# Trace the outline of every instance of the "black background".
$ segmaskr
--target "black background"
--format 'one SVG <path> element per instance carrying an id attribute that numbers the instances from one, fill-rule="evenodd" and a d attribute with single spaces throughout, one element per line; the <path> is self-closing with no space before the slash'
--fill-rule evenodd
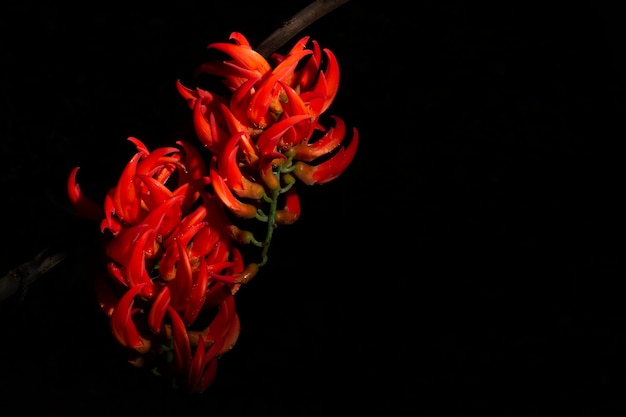
<path id="1" fill-rule="evenodd" d="M 178 140 L 191 116 L 173 83 L 187 78 L 204 57 L 207 44 L 226 40 L 232 31 L 242 32 L 255 46 L 308 1 L 181 1 L 162 4 L 138 2 L 60 5 L 49 1 L 3 2 L 0 15 L 0 122 L 3 200 L 0 269 L 2 275 L 46 248 L 66 250 L 69 258 L 30 287 L 23 298 L 6 300 L 1 307 L 0 390 L 3 407 L 26 411 L 44 409 L 43 415 L 68 415 L 71 411 L 111 415 L 242 415 L 303 416 L 369 412 L 388 415 L 552 415 L 552 410 L 574 407 L 577 415 L 594 416 L 626 411 L 624 395 L 626 332 L 619 224 L 622 216 L 621 144 L 624 140 L 626 45 L 618 10 L 595 1 L 562 7 L 517 1 L 499 5 L 456 2 L 349 2 L 302 31 L 333 51 L 339 59 L 342 77 L 339 93 L 329 112 L 360 131 L 360 148 L 352 165 L 335 182 L 302 190 L 303 214 L 298 222 L 275 232 L 268 266 L 236 296 L 243 331 L 234 349 L 220 359 L 216 381 L 204 395 L 188 396 L 170 388 L 164 381 L 125 363 L 92 296 L 86 262 L 101 238 L 96 225 L 72 217 L 64 189 L 69 170 L 78 165 L 84 190 L 95 198 L 111 187 L 135 148 L 125 138 L 135 135 L 152 148 Z"/>

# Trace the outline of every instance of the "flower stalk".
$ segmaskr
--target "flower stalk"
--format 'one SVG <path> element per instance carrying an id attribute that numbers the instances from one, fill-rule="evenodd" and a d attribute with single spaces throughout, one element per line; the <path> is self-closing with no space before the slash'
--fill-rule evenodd
<path id="1" fill-rule="evenodd" d="M 282 191 L 280 189 L 276 189 L 272 191 L 270 207 L 267 223 L 266 236 L 263 242 L 262 246 L 261 261 L 258 265 L 260 267 L 264 266 L 268 260 L 268 254 L 274 230 L 277 228 L 276 221 L 276 212 L 278 197 Z"/>

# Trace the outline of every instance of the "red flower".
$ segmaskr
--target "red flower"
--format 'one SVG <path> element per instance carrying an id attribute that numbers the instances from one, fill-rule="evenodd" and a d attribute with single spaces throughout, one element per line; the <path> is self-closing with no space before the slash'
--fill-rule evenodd
<path id="1" fill-rule="evenodd" d="M 219 199 L 206 189 L 211 180 L 204 162 L 194 147 L 184 142 L 177 142 L 178 147 L 163 147 L 150 152 L 140 140 L 130 138 L 138 150 L 123 170 L 117 185 L 110 189 L 105 199 L 101 229 L 108 237 L 105 247 L 107 274 L 98 274 L 96 290 L 101 307 L 110 318 L 112 332 L 116 340 L 130 351 L 131 362 L 139 366 L 155 365 L 155 358 L 162 356 L 162 346 L 169 343 L 175 359 L 166 365 L 191 392 L 203 391 L 213 379 L 217 358 L 231 348 L 237 340 L 240 326 L 234 303 L 234 295 L 243 281 L 249 279 L 254 267 L 245 268 L 243 259 L 235 244 L 232 226 Z M 68 181 L 68 188 L 77 209 L 93 218 L 97 214 L 96 205 L 80 192 L 74 169 Z M 210 323 L 198 329 L 198 321 Z"/>
<path id="2" fill-rule="evenodd" d="M 274 54 L 272 58 L 273 66 L 262 56 L 252 49 L 246 38 L 235 31 L 231 36 L 232 43 L 213 43 L 208 47 L 230 56 L 230 60 L 206 62 L 197 69 L 197 73 L 220 77 L 230 92 L 229 96 L 221 96 L 198 87 L 191 89 L 177 82 L 180 94 L 186 99 L 193 112 L 194 125 L 199 139 L 213 155 L 210 168 L 210 175 L 219 198 L 235 215 L 245 218 L 255 217 L 265 195 L 292 187 L 285 175 L 292 171 L 295 176 L 307 185 L 321 184 L 331 181 L 343 172 L 354 158 L 358 144 L 358 134 L 356 128 L 350 141 L 345 140 L 345 125 L 339 117 L 333 116 L 336 126 L 327 130 L 320 124 L 320 117 L 335 99 L 339 83 L 339 66 L 333 53 L 327 49 L 322 50 L 316 41 L 312 41 L 312 49 L 306 48 L 309 37 L 301 38 L 285 56 Z"/>
<path id="3" fill-rule="evenodd" d="M 101 205 L 85 196 L 77 182 L 78 167 L 71 171 L 67 185 L 68 194 L 78 214 L 96 220 L 105 236 L 104 263 L 96 275 L 96 291 L 101 308 L 110 319 L 111 331 L 116 341 L 127 350 L 132 364 L 166 370 L 175 376 L 180 385 L 190 392 L 203 392 L 215 378 L 218 358 L 234 346 L 241 330 L 234 297 L 241 285 L 247 283 L 267 261 L 267 254 L 275 225 L 295 223 L 301 215 L 300 200 L 294 185 L 298 180 L 307 185 L 328 183 L 343 173 L 355 157 L 359 139 L 356 128 L 348 141 L 344 120 L 331 115 L 334 125 L 327 129 L 319 121 L 334 99 L 339 85 L 339 66 L 333 53 L 312 41 L 312 48 L 307 48 L 309 37 L 301 38 L 285 56 L 274 54 L 269 61 L 251 48 L 244 36 L 234 31 L 230 43 L 213 43 L 209 48 L 230 56 L 228 60 L 206 62 L 197 72 L 221 78 L 229 92 L 223 96 L 199 87 L 192 89 L 177 82 L 178 89 L 193 111 L 193 121 L 198 138 L 211 154 L 204 156 L 192 145 L 183 141 L 151 151 L 137 138 L 128 138 L 137 148 Z M 265 240 L 257 240 L 251 231 L 241 229 L 233 222 L 256 219 L 267 223 Z M 261 250 L 260 263 L 244 263 L 239 244 L 253 244 Z"/>

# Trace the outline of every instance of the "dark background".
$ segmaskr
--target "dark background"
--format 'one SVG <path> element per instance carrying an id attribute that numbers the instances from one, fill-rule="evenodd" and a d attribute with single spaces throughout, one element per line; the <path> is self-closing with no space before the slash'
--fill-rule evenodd
<path id="1" fill-rule="evenodd" d="M 178 140 L 189 122 L 190 112 L 174 88 L 175 79 L 187 79 L 204 57 L 208 43 L 226 40 L 232 31 L 241 31 L 255 46 L 309 1 L 190 1 L 62 6 L 49 1 L 6 1 L 0 8 L 0 128 L 3 168 L 0 173 L 3 197 L 0 275 L 47 249 L 68 251 L 68 258 L 20 295 L 0 304 L 0 395 L 3 407 L 25 412 L 43 408 L 43 415 L 67 415 L 73 411 L 112 415 L 223 415 L 314 416 L 369 412 L 391 416 L 495 414 L 537 416 L 572 407 L 582 416 L 609 415 L 626 411 L 624 395 L 626 334 L 619 224 L 622 216 L 621 145 L 624 140 L 626 45 L 619 10 L 596 2 L 581 2 L 562 8 L 517 1 L 499 5 L 455 2 L 348 2 L 298 35 L 310 35 L 338 55 L 342 86 L 329 112 L 360 131 L 361 144 L 353 164 L 335 182 L 302 190 L 303 214 L 298 222 L 275 232 L 268 266 L 236 296 L 243 331 L 233 350 L 221 358 L 215 383 L 202 396 L 186 396 L 145 371 L 132 368 L 120 355 L 92 295 L 85 262 L 99 245 L 99 227 L 72 216 L 64 193 L 68 173 L 77 165 L 85 192 L 99 197 L 112 185 L 135 148 L 125 138 L 135 135 L 152 148 Z"/>

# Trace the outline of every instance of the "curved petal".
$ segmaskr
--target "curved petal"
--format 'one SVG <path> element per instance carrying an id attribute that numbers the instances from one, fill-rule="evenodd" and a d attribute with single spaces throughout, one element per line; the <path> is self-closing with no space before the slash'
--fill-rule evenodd
<path id="1" fill-rule="evenodd" d="M 251 48 L 251 46 L 249 42 L 245 36 L 239 32 L 234 31 L 230 33 L 229 39 L 233 40 L 236 44 L 244 46 Z"/>
<path id="2" fill-rule="evenodd" d="M 331 116 L 335 122 L 335 126 L 331 128 L 320 138 L 311 143 L 305 142 L 301 143 L 294 148 L 294 159 L 309 162 L 330 152 L 340 145 L 344 138 L 346 130 L 345 124 L 341 118 L 335 116 Z"/>
<path id="3" fill-rule="evenodd" d="M 173 147 L 163 147 L 154 150 L 153 152 L 144 154 L 144 155 L 137 165 L 136 171 L 136 175 L 147 175 L 152 176 L 162 170 L 169 164 L 168 173 L 172 172 L 174 166 L 180 165 L 180 149 Z M 163 179 L 158 179 L 162 182 L 163 182 Z"/>
<path id="4" fill-rule="evenodd" d="M 184 169 L 180 169 L 182 178 L 179 182 L 185 183 L 208 176 L 207 175 L 207 168 L 203 157 L 195 146 L 185 141 L 180 140 L 176 142 L 183 150 L 185 154 L 184 156 L 185 160 Z"/>
<path id="5" fill-rule="evenodd" d="M 230 189 L 241 198 L 248 198 L 257 200 L 263 197 L 265 190 L 263 186 L 250 180 L 244 176 L 239 168 L 237 157 L 239 150 L 238 145 L 240 138 L 245 135 L 240 133 L 232 136 L 222 151 L 219 167 L 221 177 L 225 178 Z"/>
<path id="6" fill-rule="evenodd" d="M 239 86 L 233 93 L 230 99 L 228 110 L 231 111 L 235 118 L 245 124 L 246 126 L 250 124 L 248 117 L 248 112 L 249 102 L 254 92 L 255 85 L 259 80 L 259 78 L 250 78 Z M 236 129 L 234 131 L 244 130 L 242 129 Z"/>
<path id="7" fill-rule="evenodd" d="M 193 274 L 187 250 L 184 244 L 178 239 L 176 242 L 179 256 L 176 272 L 176 277 L 170 284 L 172 291 L 172 305 L 179 311 L 185 309 L 191 296 L 192 284 L 192 278 Z"/>
<path id="8" fill-rule="evenodd" d="M 191 325 L 195 320 L 200 312 L 205 300 L 209 279 L 208 267 L 204 259 L 202 257 L 196 273 L 195 281 L 192 287 L 191 295 L 183 316 L 183 320 L 187 325 Z"/>
<path id="9" fill-rule="evenodd" d="M 315 128 L 315 119 L 310 109 L 302 99 L 302 97 L 292 88 L 285 83 L 281 82 L 280 83 L 287 96 L 287 102 L 284 106 L 286 114 L 290 116 L 299 115 L 309 115 L 312 117 L 307 121 L 303 121 L 294 125 L 293 133 L 290 137 L 286 135 L 283 138 L 280 143 L 282 148 L 288 149 L 308 139 L 312 134 Z"/>
<path id="10" fill-rule="evenodd" d="M 100 226 L 100 230 L 103 234 L 107 228 L 114 236 L 118 235 L 123 228 L 124 227 L 122 223 L 115 215 L 115 209 L 113 201 L 114 190 L 115 189 L 111 188 L 105 197 L 103 205 L 104 207 L 104 213 L 105 217 L 102 220 Z"/>
<path id="11" fill-rule="evenodd" d="M 353 129 L 353 137 L 347 148 L 342 147 L 339 151 L 328 160 L 318 165 L 309 165 L 301 161 L 295 162 L 293 174 L 307 185 L 320 184 L 326 183 L 336 178 L 344 171 L 354 158 L 358 144 L 358 132 L 356 128 Z"/>
<path id="12" fill-rule="evenodd" d="M 121 298 L 114 310 L 111 316 L 111 328 L 114 336 L 119 343 L 123 346 L 135 349 L 140 352 L 146 352 L 149 347 L 146 343 L 145 339 L 141 338 L 137 329 L 132 319 L 134 298 L 144 288 L 145 284 L 140 284 L 128 290 Z"/>
<path id="13" fill-rule="evenodd" d="M 194 109 L 197 100 L 199 96 L 196 90 L 187 87 L 183 85 L 180 79 L 176 79 L 175 85 L 179 93 L 186 101 L 190 109 Z"/>
<path id="14" fill-rule="evenodd" d="M 205 344 L 203 336 L 199 334 L 199 342 L 196 347 L 196 349 L 190 364 L 188 375 L 186 383 L 189 391 L 194 392 L 199 389 L 200 383 L 202 377 L 203 369 L 202 365 L 204 360 L 205 352 Z"/>
<path id="15" fill-rule="evenodd" d="M 192 238 L 201 231 L 207 228 L 208 222 L 200 222 L 194 223 L 184 227 L 180 227 L 174 233 L 173 232 L 163 244 L 165 248 L 165 252 L 161 257 L 159 268 L 159 276 L 168 282 L 177 277 L 177 271 L 180 266 L 181 258 L 180 248 L 186 248 Z M 186 258 L 192 258 L 188 254 Z M 185 253 L 187 254 L 187 249 L 184 249 Z"/>
<path id="16" fill-rule="evenodd" d="M 205 391 L 209 387 L 213 381 L 216 375 L 217 369 L 217 358 L 208 354 L 204 356 L 206 356 L 210 358 L 209 362 L 204 366 L 204 371 L 202 375 L 201 379 L 195 389 L 195 391 L 201 393 Z"/>
<path id="17" fill-rule="evenodd" d="M 291 186 L 284 195 L 286 200 L 284 208 L 276 211 L 276 220 L 275 218 L 277 224 L 293 224 L 299 217 L 301 213 L 301 209 L 300 202 L 298 195 L 295 188 Z"/>
<path id="18" fill-rule="evenodd" d="M 140 224 L 128 228 L 122 229 L 119 234 L 112 239 L 107 245 L 106 250 L 106 255 L 113 260 L 125 267 L 129 265 L 132 254 L 132 249 L 136 244 L 136 242 L 139 238 L 149 227 L 147 224 Z"/>
<path id="19" fill-rule="evenodd" d="M 218 355 L 222 354 L 233 348 L 237 341 L 240 333 L 241 327 L 240 321 L 237 313 L 234 313 L 232 321 L 228 329 L 223 338 L 223 343 Z"/>
<path id="20" fill-rule="evenodd" d="M 232 57 L 236 64 L 240 67 L 249 71 L 253 71 L 259 77 L 272 69 L 266 59 L 260 54 L 254 50 L 248 45 L 244 44 L 222 43 L 213 43 L 207 46 L 210 49 L 214 49 L 222 52 Z"/>
<path id="21" fill-rule="evenodd" d="M 279 140 L 286 131 L 297 123 L 313 118 L 312 116 L 304 114 L 306 115 L 297 115 L 289 117 L 274 124 L 263 132 L 259 137 L 257 142 L 257 146 L 260 150 L 261 156 L 274 152 Z"/>
<path id="22" fill-rule="evenodd" d="M 228 208 L 232 213 L 241 218 L 252 218 L 256 217 L 257 211 L 256 207 L 250 204 L 243 203 L 234 196 L 228 187 L 224 179 L 219 174 L 216 166 L 217 162 L 217 158 L 214 156 L 211 161 L 210 174 L 214 190 L 220 199 Z"/>
<path id="23" fill-rule="evenodd" d="M 191 362 L 191 347 L 187 331 L 183 322 L 176 310 L 171 306 L 167 306 L 167 312 L 171 320 L 172 328 L 172 333 L 176 363 L 176 367 L 178 371 L 186 372 Z"/>
<path id="24" fill-rule="evenodd" d="M 227 261 L 230 255 L 231 249 L 232 247 L 229 240 L 224 239 L 220 239 L 215 245 L 215 246 L 209 255 L 206 257 L 207 265 L 209 265 L 210 270 L 213 270 L 215 266 Z"/>
<path id="25" fill-rule="evenodd" d="M 194 211 L 188 214 L 178 223 L 176 227 L 167 238 L 163 242 L 164 246 L 169 246 L 173 244 L 175 239 L 183 238 L 187 244 L 193 235 L 188 235 L 188 238 L 185 237 L 191 229 L 198 226 L 202 227 L 206 224 L 203 221 L 207 213 L 206 206 L 202 205 L 197 207 Z M 200 229 L 196 229 L 194 234 Z"/>
<path id="26" fill-rule="evenodd" d="M 147 193 L 142 195 L 142 199 L 147 205 L 148 209 L 152 209 L 171 198 L 173 194 L 171 190 L 161 182 L 149 175 L 143 174 L 138 174 L 137 177 L 141 182 L 142 186 L 147 189 Z"/>
<path id="27" fill-rule="evenodd" d="M 337 93 L 340 79 L 338 61 L 330 49 L 323 49 L 328 59 L 327 70 L 321 73 L 315 88 L 316 92 L 321 90 L 326 96 L 326 100 L 320 112 L 321 113 L 325 112 L 334 100 Z M 318 86 L 324 86 L 320 89 Z"/>
<path id="28" fill-rule="evenodd" d="M 109 277 L 113 279 L 114 283 L 121 285 L 123 287 L 128 288 L 129 284 L 126 275 L 126 267 L 125 267 L 114 261 L 109 261 L 106 265 L 107 272 Z"/>
<path id="29" fill-rule="evenodd" d="M 206 226 L 199 230 L 194 236 L 190 251 L 190 257 L 193 259 L 198 258 L 202 258 L 206 256 L 215 249 L 215 246 L 220 239 L 221 238 L 220 233 L 210 227 L 210 222 L 205 222 Z"/>
<path id="30" fill-rule="evenodd" d="M 227 333 L 229 328 L 233 321 L 236 314 L 235 309 L 235 302 L 233 294 L 230 292 L 220 304 L 216 315 L 210 325 L 207 334 L 207 340 L 215 342 L 222 339 Z"/>
<path id="31" fill-rule="evenodd" d="M 70 173 L 67 184 L 67 191 L 70 201 L 76 212 L 79 216 L 96 221 L 101 221 L 104 216 L 104 212 L 103 207 L 99 205 L 84 195 L 76 180 L 77 173 L 80 168 L 75 166 Z"/>
<path id="32" fill-rule="evenodd" d="M 158 272 L 160 277 L 164 280 L 169 282 L 173 280 L 176 276 L 176 267 L 179 257 L 178 248 L 176 244 L 173 244 L 166 247 L 165 251 L 161 257 L 159 264 Z"/>
<path id="33" fill-rule="evenodd" d="M 219 127 L 215 117 L 215 109 L 203 103 L 204 98 L 197 100 L 193 109 L 193 123 L 196 134 L 201 143 L 214 153 L 218 153 L 223 145 L 222 142 L 222 138 L 226 136 L 227 138 L 227 132 L 224 132 L 222 128 Z"/>
<path id="34" fill-rule="evenodd" d="M 137 152 L 131 159 L 124 169 L 113 192 L 113 204 L 116 216 L 123 222 L 130 224 L 134 224 L 138 219 L 141 208 L 140 200 L 137 196 L 137 191 L 135 181 L 136 168 L 139 161 L 145 154 Z"/>
<path id="35" fill-rule="evenodd" d="M 184 199 L 184 195 L 177 196 L 173 196 L 157 206 L 143 219 L 142 223 L 147 225 L 154 230 L 154 239 L 161 239 L 168 236 L 172 231 L 180 222 L 182 212 L 180 208 Z M 151 255 L 150 247 L 147 247 L 148 255 Z"/>
<path id="36" fill-rule="evenodd" d="M 286 81 L 293 76 L 294 69 L 303 57 L 312 53 L 310 50 L 301 50 L 287 56 L 272 72 L 271 76 L 265 80 L 263 80 L 249 101 L 248 115 L 249 119 L 262 128 L 266 127 L 268 123 L 266 119 L 266 115 L 271 105 L 272 101 L 276 99 L 276 86 L 279 81 Z"/>
<path id="37" fill-rule="evenodd" d="M 154 299 L 153 303 L 150 310 L 148 317 L 148 323 L 149 327 L 153 333 L 158 334 L 160 333 L 164 317 L 168 307 L 170 304 L 171 296 L 169 288 L 166 286 L 161 289 L 161 290 Z"/>
<path id="38" fill-rule="evenodd" d="M 137 239 L 134 245 L 130 248 L 131 252 L 129 263 L 127 266 L 127 277 L 131 288 L 141 285 L 142 286 L 141 295 L 148 298 L 152 297 L 154 292 L 154 286 L 145 265 L 145 251 L 144 249 L 149 238 L 153 236 L 153 229 L 147 228 Z"/>
<path id="39" fill-rule="evenodd" d="M 142 141 L 135 137 L 130 137 L 126 138 L 135 145 L 137 152 L 144 155 L 148 155 L 150 153 L 147 147 Z"/>

